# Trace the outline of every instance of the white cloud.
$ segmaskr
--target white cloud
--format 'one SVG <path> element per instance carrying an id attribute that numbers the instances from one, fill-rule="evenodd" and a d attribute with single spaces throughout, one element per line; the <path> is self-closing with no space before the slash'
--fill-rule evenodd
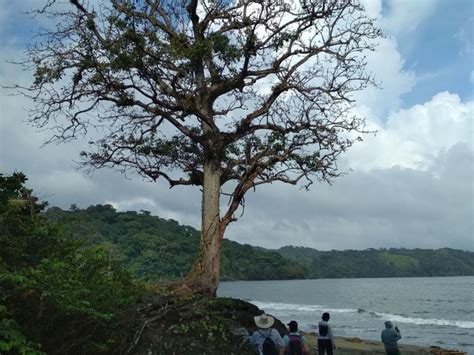
<path id="1" fill-rule="evenodd" d="M 389 12 L 387 16 L 382 19 L 383 26 L 389 33 L 398 37 L 403 37 L 408 35 L 412 35 L 417 28 L 422 22 L 424 20 L 433 14 L 438 4 L 438 0 L 419 0 L 415 1 L 411 0 L 392 0 L 388 2 Z"/>
<path id="2" fill-rule="evenodd" d="M 380 131 L 374 136 L 367 136 L 364 142 L 353 147 L 346 158 L 352 168 L 360 169 L 389 168 L 396 166 L 425 169 L 439 153 L 452 147 L 459 142 L 463 142 L 472 146 L 473 142 L 473 127 L 472 120 L 474 116 L 474 102 L 462 103 L 458 95 L 443 92 L 436 95 L 429 101 L 423 104 L 416 105 L 408 109 L 401 109 L 390 114 L 386 123 L 369 122 L 371 126 L 376 128 Z"/>
<path id="3" fill-rule="evenodd" d="M 409 70 L 404 67 L 405 62 L 399 51 L 398 47 L 397 38 L 392 36 L 379 39 L 377 49 L 372 52 L 365 53 L 367 61 L 367 71 L 373 74 L 377 87 L 370 87 L 363 91 L 355 94 L 357 105 L 356 113 L 370 119 L 374 122 L 384 122 L 387 116 L 390 112 L 398 109 L 402 103 L 402 96 L 412 90 L 416 83 L 415 73 Z M 384 32 L 387 32 L 387 21 L 382 14 L 383 9 L 381 0 L 362 0 L 361 2 L 364 6 L 369 17 L 376 19 L 376 25 L 380 27 Z M 395 2 L 392 6 L 398 6 Z"/>
<path id="4" fill-rule="evenodd" d="M 361 4 L 363 5 L 368 16 L 372 18 L 379 18 L 382 10 L 382 1 L 380 0 L 361 0 Z"/>
<path id="5" fill-rule="evenodd" d="M 156 202 L 152 198 L 148 197 L 138 197 L 130 199 L 118 201 L 116 200 L 111 200 L 105 201 L 106 204 L 110 204 L 116 209 L 122 211 L 136 210 L 144 209 L 144 206 L 148 206 L 147 210 L 151 209 L 155 209 L 157 206 Z"/>
<path id="6" fill-rule="evenodd" d="M 389 112 L 400 107 L 402 95 L 410 91 L 415 86 L 415 77 L 414 73 L 404 69 L 404 61 L 397 49 L 397 42 L 393 39 L 385 38 L 380 40 L 376 51 L 367 53 L 367 70 L 374 74 L 377 83 L 380 87 L 370 87 L 354 95 L 358 105 L 357 110 L 373 120 L 378 121 L 383 121 Z"/>

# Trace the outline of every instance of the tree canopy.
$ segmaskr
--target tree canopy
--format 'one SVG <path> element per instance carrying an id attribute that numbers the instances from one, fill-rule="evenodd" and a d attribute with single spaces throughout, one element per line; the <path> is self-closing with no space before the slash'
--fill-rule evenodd
<path id="1" fill-rule="evenodd" d="M 86 1 L 70 0 L 69 6 L 57 7 L 54 0 L 38 11 L 56 21 L 56 28 L 44 31 L 42 39 L 30 47 L 27 64 L 35 68 L 34 81 L 30 87 L 20 89 L 38 104 L 30 119 L 39 126 L 54 126 L 52 141 L 66 142 L 86 134 L 91 149 L 82 153 L 83 163 L 90 168 L 112 167 L 125 172 L 130 170 L 154 181 L 164 179 L 172 187 L 178 185 L 197 185 L 203 188 L 201 239 L 201 251 L 193 269 L 187 277 L 187 285 L 198 292 L 215 292 L 219 275 L 221 246 L 226 227 L 233 221 L 247 191 L 261 184 L 279 182 L 309 186 L 315 180 L 330 181 L 340 174 L 335 161 L 364 133 L 364 120 L 352 114 L 353 94 L 373 82 L 365 67 L 365 52 L 373 49 L 380 33 L 357 0 L 193 0 L 183 1 L 146 0 L 136 2 L 115 0 L 97 5 Z M 220 196 L 224 192 L 230 200 L 221 214 Z"/>
<path id="2" fill-rule="evenodd" d="M 173 186 L 183 184 L 202 185 L 203 162 L 209 153 L 220 161 L 221 185 L 233 180 L 242 185 L 249 180 L 255 185 L 278 180 L 293 183 L 316 174 L 326 181 L 336 176 L 335 158 L 352 144 L 352 139 L 339 133 L 362 130 L 363 121 L 350 114 L 352 92 L 362 89 L 371 81 L 365 70 L 365 58 L 360 52 L 374 48 L 373 40 L 380 34 L 355 0 L 339 1 L 144 1 L 144 7 L 125 1 L 111 1 L 112 7 L 86 5 L 74 0 L 71 9 L 51 13 L 58 22 L 56 31 L 44 33 L 44 41 L 30 48 L 29 57 L 36 67 L 34 82 L 28 90 L 39 105 L 32 122 L 42 125 L 57 119 L 68 124 L 57 125 L 53 140 L 69 140 L 93 127 L 100 128 L 103 134 L 90 139 L 91 152 L 83 152 L 84 162 L 94 167 L 104 166 L 130 168 L 154 180 L 164 178 Z"/>
<path id="3" fill-rule="evenodd" d="M 102 245 L 109 253 L 113 259 L 124 264 L 135 277 L 142 278 L 149 281 L 176 280 L 184 276 L 190 269 L 199 252 L 199 231 L 190 226 L 180 225 L 176 220 L 168 220 L 152 215 L 146 211 L 137 212 L 135 211 L 119 212 L 109 205 L 94 205 L 84 209 L 74 208 L 67 211 L 55 207 L 48 209 L 44 216 L 49 220 L 60 224 L 62 228 L 77 240 L 84 240 L 88 246 Z M 220 280 L 260 280 L 283 279 L 298 279 L 305 278 L 308 272 L 305 268 L 289 259 L 283 257 L 275 251 L 266 250 L 224 239 L 223 243 L 222 264 Z"/>

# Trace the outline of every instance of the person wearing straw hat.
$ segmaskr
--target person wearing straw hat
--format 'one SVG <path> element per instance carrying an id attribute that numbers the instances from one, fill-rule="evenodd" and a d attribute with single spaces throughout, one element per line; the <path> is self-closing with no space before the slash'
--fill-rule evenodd
<path id="1" fill-rule="evenodd" d="M 277 355 L 284 351 L 285 346 L 281 337 L 277 330 L 272 327 L 275 321 L 275 320 L 271 315 L 263 314 L 254 318 L 255 323 L 258 328 L 252 335 L 250 342 L 256 346 L 260 355 Z"/>

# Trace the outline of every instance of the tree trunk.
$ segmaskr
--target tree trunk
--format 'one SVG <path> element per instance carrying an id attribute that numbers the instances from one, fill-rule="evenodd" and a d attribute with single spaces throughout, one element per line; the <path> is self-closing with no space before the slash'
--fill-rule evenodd
<path id="1" fill-rule="evenodd" d="M 187 276 L 184 283 L 195 293 L 205 294 L 215 296 L 219 281 L 220 271 L 220 261 L 223 237 L 225 230 L 225 224 L 221 223 L 219 201 L 220 203 L 220 171 L 218 163 L 212 160 L 204 162 L 203 172 L 204 176 L 203 181 L 201 234 L 199 254 L 193 266 Z"/>

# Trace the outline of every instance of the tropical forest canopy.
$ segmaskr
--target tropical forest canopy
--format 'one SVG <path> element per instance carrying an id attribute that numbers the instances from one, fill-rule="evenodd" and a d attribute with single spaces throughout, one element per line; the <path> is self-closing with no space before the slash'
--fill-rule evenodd
<path id="1" fill-rule="evenodd" d="M 135 276 L 155 280 L 183 278 L 191 267 L 197 255 L 199 247 L 199 232 L 192 227 L 180 225 L 177 221 L 164 219 L 151 215 L 148 211 L 134 212 L 136 211 L 118 212 L 110 205 L 95 205 L 82 210 L 74 207 L 70 211 L 65 211 L 58 208 L 50 208 L 45 214 L 48 219 L 60 223 L 74 238 L 85 240 L 88 245 L 100 244 L 106 246 L 115 260 L 121 260 Z M 223 249 L 221 279 L 247 279 L 251 280 L 304 278 L 308 271 L 304 267 L 285 258 L 275 251 L 257 249 L 249 245 L 244 245 L 225 239 Z"/>
<path id="2" fill-rule="evenodd" d="M 325 278 L 380 277 L 435 276 L 474 275 L 474 253 L 470 252 L 445 248 L 436 250 L 424 249 L 379 249 L 332 251 L 320 251 L 310 248 L 289 246 L 274 250 L 251 246 L 224 239 L 221 276 L 221 280 L 247 280 Z M 74 206 L 68 211 L 57 208 L 50 208 L 45 214 L 49 220 L 61 223 L 66 230 L 77 239 L 85 239 L 89 245 L 101 244 L 107 246 L 114 258 L 123 262 L 135 276 L 150 279 L 175 279 L 184 276 L 188 271 L 198 252 L 199 242 L 199 231 L 189 226 L 180 225 L 177 221 L 164 219 L 151 215 L 149 211 L 134 212 L 136 211 L 118 212 L 110 205 L 95 205 L 82 210 Z"/>

